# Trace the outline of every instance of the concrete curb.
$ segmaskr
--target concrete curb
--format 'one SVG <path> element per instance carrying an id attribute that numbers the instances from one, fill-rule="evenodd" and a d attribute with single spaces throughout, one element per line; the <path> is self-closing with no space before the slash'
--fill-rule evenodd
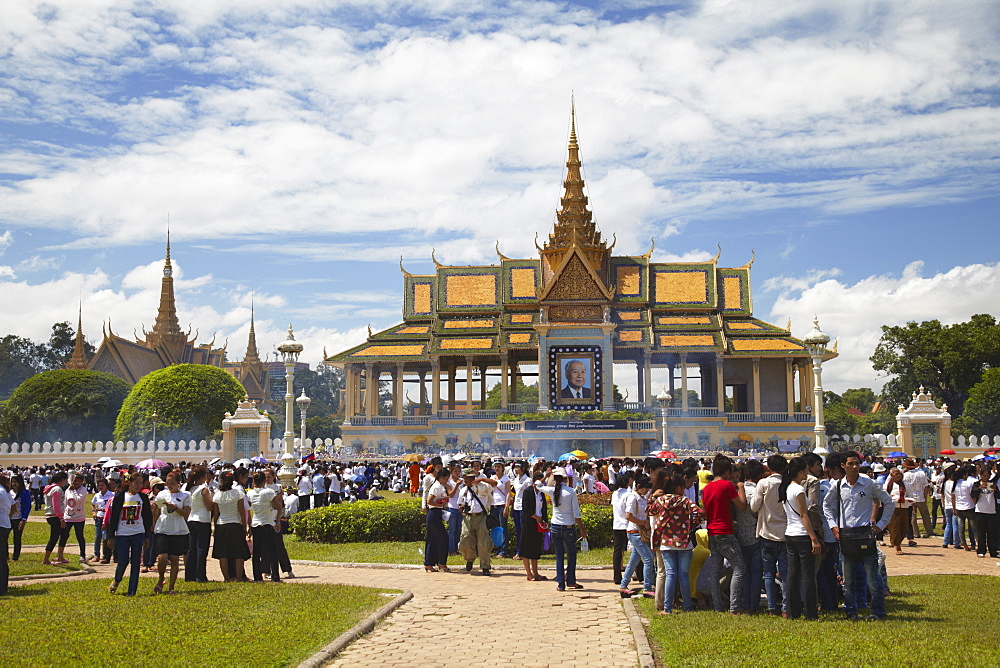
<path id="1" fill-rule="evenodd" d="M 384 619 L 396 609 L 413 598 L 413 592 L 406 590 L 399 595 L 350 629 L 339 636 L 303 662 L 299 664 L 299 668 L 318 668 L 329 662 L 340 652 L 357 639 L 372 631 L 378 623 Z"/>
<path id="2" fill-rule="evenodd" d="M 290 560 L 293 565 L 348 568 L 394 570 L 415 570 L 424 568 L 422 564 L 363 563 L 318 561 L 310 560 Z M 491 571 L 510 571 L 523 572 L 523 566 L 517 565 L 491 565 Z M 576 571 L 597 571 L 612 570 L 613 566 L 583 566 L 577 565 Z M 539 570 L 555 571 L 555 566 L 539 566 Z M 462 570 L 463 564 L 458 567 L 451 567 L 455 570 Z"/>
<path id="3" fill-rule="evenodd" d="M 56 579 L 60 578 L 71 577 L 93 574 L 97 572 L 95 569 L 88 567 L 88 568 L 62 573 L 40 574 L 36 574 L 16 576 L 11 576 L 8 581 L 12 582 L 19 581 L 19 582 L 35 580 Z"/>
<path id="4" fill-rule="evenodd" d="M 631 630 L 635 641 L 639 664 L 640 668 L 654 668 L 656 664 L 651 647 L 649 643 L 642 617 L 635 608 L 633 601 L 630 599 L 623 599 L 622 604 Z"/>

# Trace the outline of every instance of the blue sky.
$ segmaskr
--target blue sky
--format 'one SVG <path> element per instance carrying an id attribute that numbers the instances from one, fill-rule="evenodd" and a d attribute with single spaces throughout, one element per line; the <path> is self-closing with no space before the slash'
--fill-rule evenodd
<path id="1" fill-rule="evenodd" d="M 549 232 L 561 192 L 571 92 L 575 97 L 585 173 L 595 217 L 622 254 L 643 254 L 655 238 L 655 260 L 709 259 L 722 244 L 722 266 L 742 266 L 754 252 L 755 314 L 804 335 L 815 312 L 842 353 L 823 376 L 832 389 L 881 385 L 867 362 L 883 325 L 933 318 L 955 323 L 981 311 L 1000 315 L 1000 114 L 998 96 L 1000 13 L 996 2 L 614 2 L 411 2 L 111 0 L 16 2 L 0 3 L 0 302 L 7 331 L 41 340 L 55 321 L 74 318 L 82 298 L 85 332 L 96 344 L 104 321 L 122 336 L 151 323 L 155 314 L 167 216 L 171 222 L 180 316 L 206 339 L 228 340 L 232 360 L 243 356 L 253 294 L 262 354 L 274 349 L 290 320 L 301 335 L 309 362 L 362 341 L 368 325 L 380 330 L 401 320 L 399 256 L 411 273 L 431 272 L 431 248 L 443 264 L 495 262 L 495 242 L 508 257 L 534 257 L 533 237 Z"/>

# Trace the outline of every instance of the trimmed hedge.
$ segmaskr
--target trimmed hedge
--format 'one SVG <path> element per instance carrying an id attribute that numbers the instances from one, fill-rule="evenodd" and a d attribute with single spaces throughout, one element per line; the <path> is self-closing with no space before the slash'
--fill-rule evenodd
<path id="1" fill-rule="evenodd" d="M 296 513 L 290 517 L 290 528 L 303 540 L 328 543 L 419 541 L 424 539 L 425 515 L 421 512 L 419 499 L 362 501 L 332 505 Z"/>
<path id="2" fill-rule="evenodd" d="M 300 539 L 313 542 L 332 543 L 377 542 L 405 542 L 420 541 L 424 539 L 425 516 L 421 512 L 418 498 L 401 500 L 361 501 L 353 503 L 338 504 L 296 513 L 290 518 L 290 527 Z M 588 533 L 588 542 L 591 547 L 612 547 L 612 511 L 610 507 L 582 504 L 581 508 L 584 525 Z"/>

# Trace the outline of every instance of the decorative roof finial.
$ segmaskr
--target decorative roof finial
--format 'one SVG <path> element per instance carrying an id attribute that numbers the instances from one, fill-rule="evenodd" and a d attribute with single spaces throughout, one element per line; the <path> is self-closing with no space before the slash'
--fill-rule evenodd
<path id="1" fill-rule="evenodd" d="M 69 360 L 66 365 L 66 369 L 86 369 L 90 367 L 86 356 L 85 347 L 85 343 L 82 331 L 82 298 L 79 305 L 78 320 L 78 325 L 75 338 L 73 351 Z"/>

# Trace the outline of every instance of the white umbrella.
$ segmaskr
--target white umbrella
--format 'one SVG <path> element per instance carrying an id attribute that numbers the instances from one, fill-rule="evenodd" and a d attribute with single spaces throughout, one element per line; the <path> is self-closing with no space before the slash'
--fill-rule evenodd
<path id="1" fill-rule="evenodd" d="M 102 468 L 114 468 L 119 467 L 124 465 L 121 461 L 115 459 L 111 459 L 103 463 Z"/>
<path id="2" fill-rule="evenodd" d="M 223 460 L 219 457 L 216 457 L 209 461 L 209 465 L 213 465 L 217 464 Z"/>
<path id="3" fill-rule="evenodd" d="M 106 462 L 111 460 L 111 458 L 107 456 L 106 456 L 99 458 L 97 461 L 98 464 L 103 464 Z"/>
<path id="4" fill-rule="evenodd" d="M 453 456 L 452 457 L 452 461 L 463 461 L 467 456 L 469 456 L 464 453 L 460 453 Z"/>
<path id="5" fill-rule="evenodd" d="M 251 459 L 244 458 L 237 461 L 233 464 L 236 469 L 242 466 L 249 468 L 252 464 Z"/>

